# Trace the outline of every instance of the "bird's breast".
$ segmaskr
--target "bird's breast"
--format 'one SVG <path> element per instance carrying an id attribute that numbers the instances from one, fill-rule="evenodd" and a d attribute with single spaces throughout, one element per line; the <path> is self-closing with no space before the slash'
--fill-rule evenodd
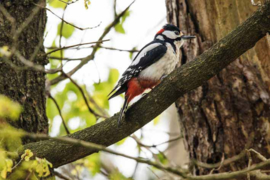
<path id="1" fill-rule="evenodd" d="M 170 74 L 175 68 L 177 63 L 179 59 L 179 49 L 176 50 L 176 53 L 171 46 L 172 45 L 167 45 L 167 51 L 163 57 L 159 60 L 151 65 L 145 69 L 139 74 L 139 78 L 147 79 L 160 80 L 162 76 Z"/>

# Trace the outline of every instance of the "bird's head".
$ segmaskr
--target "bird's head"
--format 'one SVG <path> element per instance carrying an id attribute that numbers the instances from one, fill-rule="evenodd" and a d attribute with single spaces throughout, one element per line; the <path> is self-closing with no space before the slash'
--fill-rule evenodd
<path id="1" fill-rule="evenodd" d="M 155 39 L 158 39 L 164 41 L 170 41 L 174 43 L 179 44 L 181 46 L 182 46 L 185 40 L 192 39 L 196 37 L 194 36 L 189 36 L 182 34 L 184 33 L 180 31 L 178 27 L 175 26 L 170 24 L 166 24 L 160 31 L 158 31 L 155 37 Z"/>

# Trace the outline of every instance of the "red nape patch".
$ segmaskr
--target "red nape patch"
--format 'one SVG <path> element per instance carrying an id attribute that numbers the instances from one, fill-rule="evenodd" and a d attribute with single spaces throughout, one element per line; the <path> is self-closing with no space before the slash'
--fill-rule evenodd
<path id="1" fill-rule="evenodd" d="M 132 78 L 128 83 L 127 86 L 128 86 L 128 90 L 126 92 L 125 96 L 128 97 L 128 103 L 135 97 L 141 94 L 147 89 L 152 88 L 158 84 L 159 84 L 159 81 L 153 81 L 145 79 Z"/>
<path id="2" fill-rule="evenodd" d="M 162 29 L 158 31 L 157 34 L 162 34 L 160 33 L 164 32 L 164 29 Z"/>

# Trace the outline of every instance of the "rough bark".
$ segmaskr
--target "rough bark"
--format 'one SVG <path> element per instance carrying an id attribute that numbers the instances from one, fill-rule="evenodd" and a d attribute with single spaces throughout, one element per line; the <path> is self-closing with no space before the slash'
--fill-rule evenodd
<path id="1" fill-rule="evenodd" d="M 9 122 L 16 127 L 21 128 L 29 132 L 40 133 L 48 133 L 48 121 L 46 116 L 45 105 L 46 100 L 45 97 L 45 74 L 41 72 L 37 72 L 32 70 L 23 70 L 11 67 L 8 63 L 3 62 L 3 59 L 0 58 L 0 94 L 5 95 L 15 101 L 19 102 L 23 106 L 23 111 L 18 121 Z M 31 21 L 20 34 L 16 43 L 14 39 L 17 30 L 22 27 L 23 23 L 26 23 L 27 19 L 32 14 L 34 9 L 38 7 L 33 4 L 36 3 L 41 2 L 45 3 L 45 0 L 38 1 L 36 0 L 6 0 L 0 1 L 0 5 L 5 8 L 8 12 L 15 20 L 14 24 L 15 28 L 15 32 L 12 32 L 12 24 L 4 13 L 0 10 L 0 47 L 7 46 L 11 49 L 12 47 L 16 45 L 16 49 L 27 59 L 31 59 L 32 55 L 36 54 L 35 58 L 32 59 L 35 64 L 44 65 L 47 63 L 46 56 L 44 56 L 43 37 L 46 21 L 46 11 L 42 9 L 39 9 L 37 14 L 31 19 Z M 23 65 L 14 54 L 10 60 L 19 67 L 23 67 Z"/>
<path id="2" fill-rule="evenodd" d="M 254 47 L 237 59 L 237 60 L 201 86 L 195 90 L 190 92 L 179 99 L 176 103 L 180 117 L 180 120 L 186 141 L 186 148 L 188 149 L 191 159 L 209 163 L 215 163 L 221 161 L 223 154 L 225 158 L 231 157 L 240 153 L 250 143 L 249 147 L 253 148 L 267 157 L 270 155 L 269 146 L 269 140 L 270 96 L 269 98 L 270 83 L 269 79 L 270 75 L 270 36 L 268 35 L 258 42 Z M 193 41 L 185 45 L 182 51 L 182 55 L 179 65 L 181 65 L 194 60 L 195 57 L 205 51 L 213 44 L 217 42 L 253 13 L 258 7 L 252 6 L 250 1 L 242 0 L 229 0 L 225 1 L 221 0 L 212 1 L 206 0 L 167 0 L 168 17 L 168 21 L 178 25 L 186 34 L 197 34 L 197 41 Z M 232 171 L 248 167 L 247 158 L 227 167 L 220 168 L 219 172 L 228 171 Z M 196 174 L 208 174 L 210 170 L 195 167 L 194 169 Z M 233 53 L 231 50 L 226 53 Z"/>
<path id="3" fill-rule="evenodd" d="M 121 126 L 117 128 L 117 120 L 119 113 L 110 118 L 89 128 L 83 130 L 70 135 L 68 136 L 70 137 L 108 146 L 128 136 L 149 122 L 167 108 L 180 97 L 186 93 L 202 85 L 202 83 L 208 80 L 228 65 L 234 60 L 246 51 L 253 47 L 261 38 L 265 36 L 270 27 L 270 1 L 262 9 L 258 11 L 241 25 L 212 47 L 194 60 L 184 65 L 177 69 L 166 78 L 150 93 L 145 96 L 138 102 L 128 109 L 126 118 L 121 121 Z M 58 167 L 93 153 L 97 151 L 94 149 L 88 149 L 81 147 L 64 143 L 58 142 L 54 140 L 45 141 L 27 144 L 24 148 L 29 148 L 39 157 L 44 157 L 52 163 L 53 163 L 54 167 Z"/>

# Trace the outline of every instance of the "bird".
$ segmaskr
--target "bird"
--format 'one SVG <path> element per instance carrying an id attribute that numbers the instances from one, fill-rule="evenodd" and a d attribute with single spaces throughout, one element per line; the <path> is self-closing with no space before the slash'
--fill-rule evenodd
<path id="1" fill-rule="evenodd" d="M 125 92 L 125 98 L 124 103 L 121 109 L 119 117 L 117 122 L 119 126 L 122 119 L 127 109 L 128 105 L 133 98 L 141 94 L 148 89 L 152 89 L 156 86 L 169 74 L 175 69 L 176 65 L 179 60 L 180 48 L 184 43 L 185 40 L 192 39 L 196 36 L 188 36 L 184 35 L 182 31 L 176 26 L 171 24 L 166 24 L 155 34 L 154 40 L 144 46 L 137 54 L 116 85 L 109 94 L 109 100 Z"/>

